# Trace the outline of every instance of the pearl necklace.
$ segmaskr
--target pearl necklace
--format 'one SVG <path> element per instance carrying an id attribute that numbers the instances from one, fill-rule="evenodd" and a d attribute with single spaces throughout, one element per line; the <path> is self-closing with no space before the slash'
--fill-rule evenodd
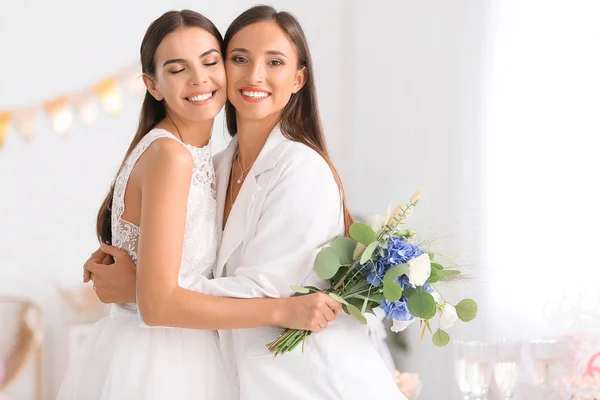
<path id="1" fill-rule="evenodd" d="M 254 162 L 249 166 L 245 169 L 243 169 L 239 160 L 239 154 L 240 153 L 236 154 L 236 161 L 240 170 L 241 170 L 241 175 L 240 177 L 237 181 L 236 180 L 237 184 L 241 184 L 243 180 L 244 176 L 245 173 L 249 171 L 252 166 L 253 166 Z"/>

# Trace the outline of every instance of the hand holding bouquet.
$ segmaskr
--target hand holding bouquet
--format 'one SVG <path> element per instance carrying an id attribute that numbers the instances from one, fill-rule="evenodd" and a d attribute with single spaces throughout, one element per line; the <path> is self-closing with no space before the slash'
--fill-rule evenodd
<path id="1" fill-rule="evenodd" d="M 408 205 L 399 204 L 382 222 L 381 228 L 375 230 L 364 223 L 353 223 L 349 230 L 349 237 L 336 237 L 323 244 L 315 260 L 315 270 L 319 277 L 330 281 L 330 289 L 324 290 L 313 287 L 292 287 L 298 296 L 318 291 L 324 292 L 343 304 L 343 310 L 362 324 L 366 324 L 364 313 L 382 309 L 387 318 L 393 320 L 392 330 L 396 332 L 404 330 L 416 320 L 420 321 L 423 337 L 427 329 L 433 333 L 432 340 L 435 345 L 442 347 L 449 343 L 450 338 L 446 330 L 458 319 L 467 322 L 475 318 L 478 306 L 472 299 L 466 299 L 454 305 L 445 301 L 435 286 L 437 282 L 458 276 L 461 271 L 448 269 L 435 261 L 435 255 L 411 243 L 416 233 L 404 227 L 407 218 L 419 201 L 420 191 L 412 196 Z M 291 351 L 310 335 L 310 331 L 286 329 L 277 339 L 268 345 L 270 351 L 278 355 Z M 430 322 L 436 316 L 440 317 L 438 326 L 434 334 Z"/>

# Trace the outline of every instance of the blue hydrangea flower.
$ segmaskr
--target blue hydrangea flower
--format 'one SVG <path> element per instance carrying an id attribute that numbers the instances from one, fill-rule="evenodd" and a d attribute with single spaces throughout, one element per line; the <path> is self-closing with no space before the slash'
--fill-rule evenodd
<path id="1" fill-rule="evenodd" d="M 392 302 L 385 300 L 380 303 L 380 307 L 385 311 L 386 318 L 390 318 L 395 320 L 406 321 L 410 321 L 415 318 L 409 311 L 407 305 L 407 298 L 403 296 L 398 301 Z"/>
<path id="2" fill-rule="evenodd" d="M 383 257 L 368 263 L 365 265 L 357 264 L 357 267 L 362 269 L 363 273 L 367 276 L 367 282 L 375 287 L 381 286 L 386 272 L 393 266 L 405 263 L 423 254 L 423 251 L 417 247 L 398 238 L 392 237 L 388 239 L 388 248 L 383 250 Z M 415 287 L 408 281 L 408 277 L 404 276 L 396 280 L 403 288 L 408 287 Z M 380 250 L 379 246 L 373 254 L 378 254 Z"/>
<path id="3" fill-rule="evenodd" d="M 403 291 L 407 289 L 408 288 L 415 288 L 415 285 L 413 285 L 407 275 L 403 275 L 394 281 L 400 285 Z M 430 294 L 434 292 L 434 289 L 430 286 L 429 282 L 427 282 L 423 285 L 423 289 Z"/>
<path id="4" fill-rule="evenodd" d="M 384 257 L 385 263 L 394 266 L 400 264 L 406 263 L 411 260 L 423 254 L 423 251 L 416 246 L 406 242 L 398 238 L 392 237 L 388 239 L 388 249 L 384 249 Z"/>
<path id="5" fill-rule="evenodd" d="M 405 275 L 400 276 L 395 282 L 399 284 L 404 292 L 407 288 L 412 288 L 416 287 L 412 284 L 411 284 L 409 279 L 408 276 L 404 274 Z"/>
<path id="6" fill-rule="evenodd" d="M 379 259 L 372 262 L 366 264 L 365 271 L 367 275 L 367 282 L 375 287 L 381 286 L 383 282 L 383 278 L 387 271 L 387 267 L 383 259 Z"/>

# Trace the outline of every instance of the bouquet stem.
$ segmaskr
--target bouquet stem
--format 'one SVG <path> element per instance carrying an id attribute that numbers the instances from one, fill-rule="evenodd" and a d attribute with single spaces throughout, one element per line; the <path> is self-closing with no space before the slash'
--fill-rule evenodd
<path id="1" fill-rule="evenodd" d="M 272 342 L 267 345 L 270 351 L 274 353 L 274 357 L 284 354 L 293 350 L 301 343 L 303 344 L 303 353 L 304 351 L 304 343 L 306 339 L 311 333 L 311 331 L 304 330 L 290 329 L 286 329 L 278 336 L 276 340 Z"/>

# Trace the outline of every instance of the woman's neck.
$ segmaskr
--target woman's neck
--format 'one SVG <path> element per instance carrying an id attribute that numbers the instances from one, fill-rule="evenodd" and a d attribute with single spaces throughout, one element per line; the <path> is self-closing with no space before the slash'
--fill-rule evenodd
<path id="1" fill-rule="evenodd" d="M 211 136 L 214 119 L 197 122 L 187 121 L 177 117 L 176 115 L 169 114 L 156 126 L 166 130 L 179 137 L 182 142 L 197 147 L 204 147 L 209 143 Z"/>
<path id="2" fill-rule="evenodd" d="M 236 113 L 237 123 L 238 149 L 238 158 L 243 168 L 246 168 L 255 162 L 274 127 L 280 122 L 280 116 L 278 115 L 259 120 L 251 120 L 242 118 Z"/>

